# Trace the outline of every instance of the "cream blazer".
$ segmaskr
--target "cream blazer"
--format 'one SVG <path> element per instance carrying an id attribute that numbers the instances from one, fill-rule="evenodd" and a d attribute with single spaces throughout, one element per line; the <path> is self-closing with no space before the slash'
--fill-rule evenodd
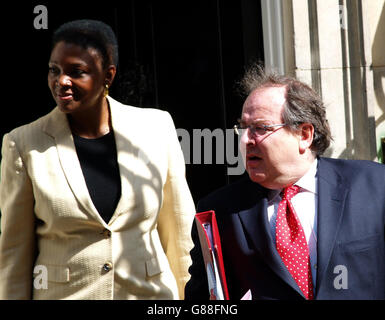
<path id="1" fill-rule="evenodd" d="M 27 125 L 15 129 L 3 137 L 0 194 L 1 225 L 0 246 L 0 299 L 183 299 L 185 283 L 189 280 L 188 270 L 190 259 L 189 251 L 192 247 L 190 232 L 195 212 L 194 204 L 185 177 L 185 164 L 172 119 L 167 112 L 154 109 L 144 109 L 124 105 L 108 97 L 117 150 L 117 156 L 121 181 L 121 198 L 109 223 L 105 223 L 93 205 L 83 176 L 66 115 L 56 108 L 45 116 Z"/>

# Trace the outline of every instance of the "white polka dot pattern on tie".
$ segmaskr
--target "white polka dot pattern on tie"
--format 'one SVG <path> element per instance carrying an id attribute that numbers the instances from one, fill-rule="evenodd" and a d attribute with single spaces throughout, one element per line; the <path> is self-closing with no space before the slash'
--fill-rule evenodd
<path id="1" fill-rule="evenodd" d="M 278 208 L 276 227 L 276 248 L 285 265 L 307 299 L 314 299 L 313 290 L 309 251 L 304 231 L 295 212 L 294 208 L 291 202 L 292 197 L 299 192 L 300 187 L 296 186 L 291 186 L 284 189 L 284 194 Z"/>

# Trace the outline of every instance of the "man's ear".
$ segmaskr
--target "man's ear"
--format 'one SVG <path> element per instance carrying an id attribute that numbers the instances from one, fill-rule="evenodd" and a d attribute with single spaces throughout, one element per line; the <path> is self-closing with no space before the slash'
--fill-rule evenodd
<path id="1" fill-rule="evenodd" d="M 304 123 L 299 126 L 298 130 L 299 138 L 299 150 L 301 154 L 305 153 L 308 148 L 309 150 L 311 146 L 313 141 L 314 133 L 314 128 L 312 124 L 310 123 Z"/>
<path id="2" fill-rule="evenodd" d="M 109 65 L 106 71 L 105 79 L 105 83 L 108 84 L 108 88 L 109 87 L 111 86 L 116 74 L 116 66 L 114 65 Z"/>

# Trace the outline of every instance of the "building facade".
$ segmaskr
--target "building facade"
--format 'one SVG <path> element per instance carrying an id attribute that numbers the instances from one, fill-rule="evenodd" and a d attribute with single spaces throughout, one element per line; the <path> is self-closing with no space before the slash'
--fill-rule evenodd
<path id="1" fill-rule="evenodd" d="M 326 153 L 329 156 L 337 158 L 374 160 L 385 163 L 384 154 L 385 122 L 385 0 L 261 0 L 264 38 L 265 62 L 266 66 L 287 74 L 291 74 L 308 83 L 320 93 L 325 101 L 334 141 Z"/>

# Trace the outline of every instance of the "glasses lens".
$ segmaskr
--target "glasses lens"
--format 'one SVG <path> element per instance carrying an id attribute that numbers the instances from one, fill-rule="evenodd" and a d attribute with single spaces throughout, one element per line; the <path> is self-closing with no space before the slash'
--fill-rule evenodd
<path id="1" fill-rule="evenodd" d="M 262 127 L 258 126 L 249 126 L 245 128 L 243 128 L 238 125 L 236 126 L 234 126 L 235 133 L 240 136 L 242 136 L 248 132 L 250 133 L 248 134 L 259 136 L 263 135 L 266 133 L 266 129 Z"/>
<path id="2" fill-rule="evenodd" d="M 254 126 L 252 130 L 253 134 L 258 135 L 256 136 L 261 136 L 265 134 L 266 133 L 266 129 L 264 127 L 258 126 Z"/>

